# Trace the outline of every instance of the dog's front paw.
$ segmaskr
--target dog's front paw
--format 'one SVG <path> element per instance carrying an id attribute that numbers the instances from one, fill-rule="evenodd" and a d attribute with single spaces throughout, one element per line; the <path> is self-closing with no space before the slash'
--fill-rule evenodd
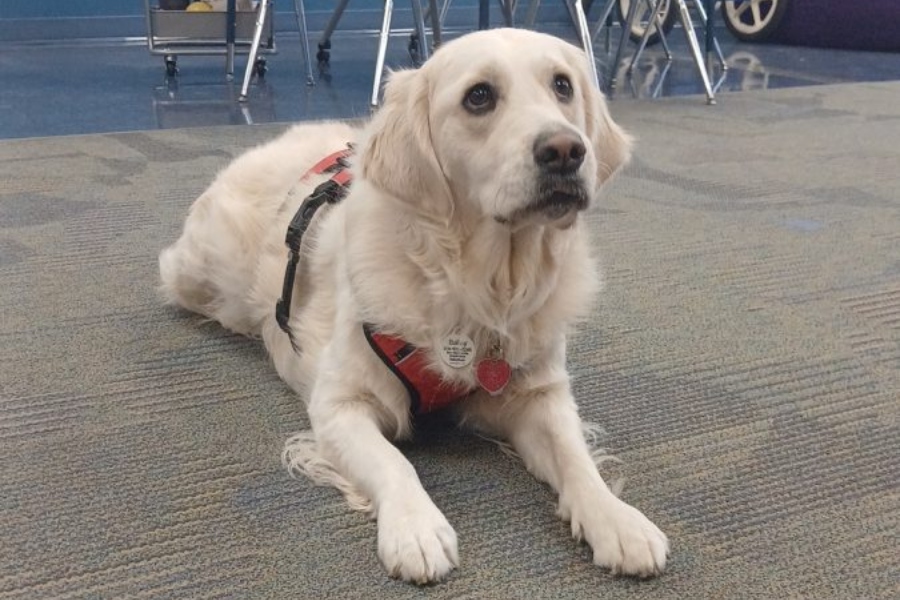
<path id="1" fill-rule="evenodd" d="M 444 516 L 428 498 L 416 501 L 404 500 L 382 505 L 378 511 L 378 555 L 391 576 L 420 584 L 443 580 L 458 564 L 457 535 Z"/>
<path id="2" fill-rule="evenodd" d="M 669 543 L 666 535 L 638 510 L 616 498 L 611 497 L 587 510 L 571 510 L 572 533 L 576 538 L 585 540 L 593 550 L 595 564 L 606 567 L 616 574 L 650 577 L 660 574 L 664 570 L 669 550 Z"/>

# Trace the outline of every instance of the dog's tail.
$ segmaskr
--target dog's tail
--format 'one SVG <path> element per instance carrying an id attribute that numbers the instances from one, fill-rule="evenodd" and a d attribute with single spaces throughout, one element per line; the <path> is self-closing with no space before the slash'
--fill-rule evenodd
<path id="1" fill-rule="evenodd" d="M 210 319 L 239 334 L 253 336 L 259 335 L 260 323 L 251 313 L 243 295 L 237 291 L 246 289 L 246 282 L 240 285 L 236 283 L 242 275 L 235 268 L 226 269 L 222 259 L 215 257 L 217 249 L 204 244 L 204 240 L 186 231 L 179 240 L 161 252 L 159 256 L 160 283 L 159 290 L 165 302 L 179 306 Z M 225 250 L 220 256 L 234 255 Z"/>
<path id="2" fill-rule="evenodd" d="M 216 298 L 216 290 L 212 288 L 202 264 L 191 264 L 191 254 L 179 247 L 184 242 L 180 240 L 162 251 L 159 256 L 159 263 L 161 283 L 160 291 L 167 303 L 178 305 L 191 311 L 213 317 L 209 313 L 210 306 Z"/>
<path id="3" fill-rule="evenodd" d="M 374 517 L 374 503 L 357 490 L 353 485 L 337 472 L 333 466 L 319 454 L 315 436 L 313 431 L 309 430 L 295 434 L 286 441 L 282 457 L 282 462 L 293 476 L 304 476 L 310 479 L 315 485 L 335 487 L 343 494 L 350 507 Z"/>

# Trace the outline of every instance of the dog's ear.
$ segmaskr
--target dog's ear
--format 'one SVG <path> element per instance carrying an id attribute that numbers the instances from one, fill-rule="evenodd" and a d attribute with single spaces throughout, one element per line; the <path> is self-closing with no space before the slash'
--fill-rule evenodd
<path id="1" fill-rule="evenodd" d="M 591 75 L 585 54 L 580 48 L 572 47 L 571 50 L 577 55 L 572 57 L 582 66 L 579 76 L 585 109 L 586 132 L 592 145 L 597 164 L 598 186 L 604 183 L 616 172 L 627 164 L 631 156 L 632 138 L 612 120 L 607 107 L 605 96 L 595 83 Z"/>
<path id="2" fill-rule="evenodd" d="M 429 89 L 427 66 L 416 70 L 402 70 L 391 73 L 385 89 L 383 105 L 375 114 L 369 126 L 369 136 L 364 142 L 360 157 L 361 172 L 364 178 L 380 189 L 400 199 L 429 210 L 440 209 L 449 190 L 448 186 L 433 147 L 429 117 Z"/>
<path id="3" fill-rule="evenodd" d="M 621 168 L 629 162 L 631 156 L 632 138 L 617 124 L 613 121 L 609 113 L 604 96 L 600 89 L 589 79 L 589 83 L 585 90 L 586 121 L 587 133 L 592 144 L 597 162 L 598 184 L 602 184 Z"/>

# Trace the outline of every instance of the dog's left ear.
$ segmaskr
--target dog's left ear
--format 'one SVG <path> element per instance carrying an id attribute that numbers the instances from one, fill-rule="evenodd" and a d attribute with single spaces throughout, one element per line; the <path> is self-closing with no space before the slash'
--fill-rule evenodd
<path id="1" fill-rule="evenodd" d="M 577 59 L 583 66 L 581 70 L 581 87 L 585 108 L 586 132 L 591 142 L 597 162 L 598 186 L 604 183 L 629 162 L 631 156 L 632 138 L 612 120 L 607 107 L 605 96 L 595 83 L 588 69 L 587 58 L 582 50 L 574 47 L 571 49 L 578 54 Z"/>
<path id="2" fill-rule="evenodd" d="M 417 70 L 400 70 L 392 73 L 386 86 L 383 105 L 375 114 L 369 126 L 369 137 L 364 141 L 360 156 L 360 166 L 363 177 L 381 190 L 433 214 L 444 208 L 449 208 L 445 199 L 450 191 L 433 147 L 429 117 L 429 85 L 426 65 Z"/>

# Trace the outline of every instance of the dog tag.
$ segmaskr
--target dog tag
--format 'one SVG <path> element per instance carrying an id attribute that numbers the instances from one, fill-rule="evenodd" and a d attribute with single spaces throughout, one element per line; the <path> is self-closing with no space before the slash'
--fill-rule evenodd
<path id="1" fill-rule="evenodd" d="M 455 333 L 445 337 L 442 341 L 440 351 L 443 362 L 452 368 L 459 369 L 466 367 L 471 364 L 475 351 L 475 347 L 473 341 L 467 335 L 460 333 Z"/>
<path id="2" fill-rule="evenodd" d="M 492 396 L 496 396 L 502 393 L 509 382 L 511 377 L 511 367 L 507 361 L 502 359 L 495 358 L 480 360 L 476 366 L 476 378 L 480 386 Z"/>

